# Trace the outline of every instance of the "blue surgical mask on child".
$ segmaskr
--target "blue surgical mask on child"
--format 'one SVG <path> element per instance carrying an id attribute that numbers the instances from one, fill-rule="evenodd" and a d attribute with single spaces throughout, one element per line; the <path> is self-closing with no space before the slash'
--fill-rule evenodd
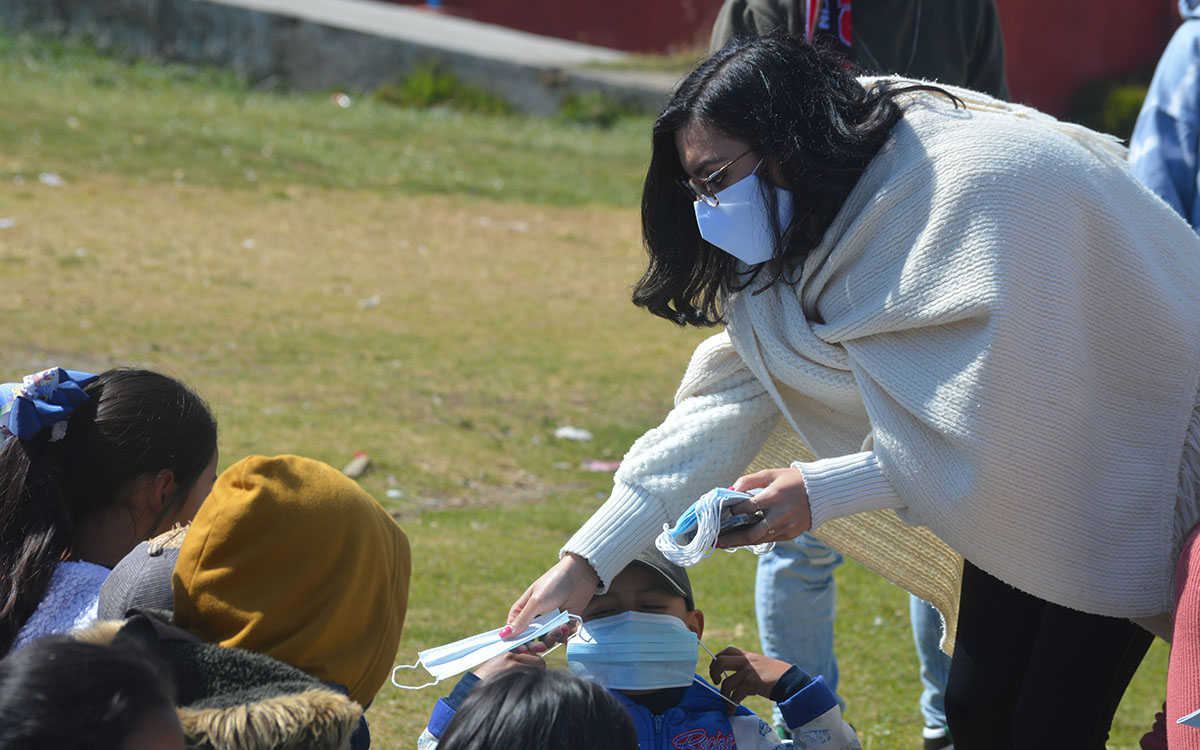
<path id="1" fill-rule="evenodd" d="M 694 205 L 697 223 L 701 237 L 712 244 L 749 265 L 765 262 L 773 257 L 777 238 L 772 230 L 767 203 L 757 174 L 751 174 L 717 193 L 718 206 L 714 207 L 698 199 Z M 777 217 L 780 228 L 786 228 L 792 215 L 793 196 L 790 191 L 775 187 L 777 198 Z"/>
<path id="2" fill-rule="evenodd" d="M 676 616 L 630 611 L 586 622 L 568 642 L 566 652 L 568 666 L 573 673 L 610 689 L 627 690 L 647 690 L 689 686 L 693 680 L 698 657 L 699 638 Z"/>

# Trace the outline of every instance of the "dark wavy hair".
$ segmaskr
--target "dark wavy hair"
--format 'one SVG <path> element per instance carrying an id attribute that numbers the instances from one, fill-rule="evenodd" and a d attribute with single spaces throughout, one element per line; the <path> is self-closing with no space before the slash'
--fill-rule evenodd
<path id="1" fill-rule="evenodd" d="M 863 87 L 841 59 L 785 34 L 738 39 L 702 62 L 676 89 L 653 126 L 652 154 L 642 194 L 642 231 L 649 258 L 648 269 L 634 288 L 633 303 L 681 325 L 711 326 L 722 322 L 721 300 L 729 293 L 757 283 L 756 293 L 782 280 L 797 284 L 799 267 L 824 234 L 868 164 L 889 137 L 890 130 L 904 115 L 894 97 L 913 90 L 930 90 L 961 102 L 940 88 L 924 85 Z M 766 163 L 778 164 L 778 173 L 794 197 L 795 212 L 786 226 L 778 226 L 776 188 L 766 180 L 761 181 L 777 242 L 773 258 L 744 275 L 734 257 L 700 238 L 691 198 L 678 184 L 685 173 L 675 143 L 676 133 L 694 123 L 702 124 L 729 138 L 745 143 Z"/>
<path id="2" fill-rule="evenodd" d="M 638 739 L 630 716 L 605 688 L 564 672 L 521 668 L 510 671 L 483 683 L 470 693 L 447 727 L 439 743 L 440 750 L 507 750 L 515 748 L 539 748 L 545 750 L 567 750 L 575 748 L 594 750 L 637 750 Z"/>
<path id="3" fill-rule="evenodd" d="M 64 636 L 48 636 L 0 660 L 0 750 L 24 750 L 28 748 L 53 748 L 57 750 L 86 750 L 96 748 L 120 748 L 154 712 L 173 710 L 174 688 L 163 664 L 150 654 L 130 647 L 79 642 Z"/>
<path id="4" fill-rule="evenodd" d="M 161 512 L 153 528 L 183 503 L 217 448 L 217 424 L 204 400 L 177 380 L 149 370 L 115 369 L 106 371 L 83 388 L 90 400 L 69 416 L 65 437 L 51 442 L 49 429 L 28 440 L 11 438 L 0 451 L 0 654 L 8 652 L 21 628 L 43 599 L 57 562 L 70 558 L 77 523 L 91 511 L 119 506 L 122 492 L 134 479 L 166 469 L 172 470 L 178 490 Z"/>

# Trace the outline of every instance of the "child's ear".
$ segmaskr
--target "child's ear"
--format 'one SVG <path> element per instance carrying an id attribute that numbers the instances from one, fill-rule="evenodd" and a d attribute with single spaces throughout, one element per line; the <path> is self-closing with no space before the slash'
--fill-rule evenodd
<path id="1" fill-rule="evenodd" d="M 688 611 L 684 619 L 685 624 L 687 628 L 696 634 L 698 638 L 703 638 L 704 620 L 704 615 L 702 611 L 698 609 Z"/>
<path id="2" fill-rule="evenodd" d="M 169 469 L 164 469 L 154 474 L 148 473 L 137 478 L 134 482 L 129 499 L 138 512 L 153 517 L 161 511 L 176 488 L 174 473 Z"/>
<path id="3" fill-rule="evenodd" d="M 161 511 L 168 503 L 178 490 L 178 488 L 173 471 L 170 469 L 162 469 L 155 475 L 153 484 L 154 490 L 154 500 L 157 511 Z"/>
<path id="4" fill-rule="evenodd" d="M 177 490 L 177 484 L 172 470 L 164 469 L 154 473 L 147 473 L 135 479 L 127 497 L 128 502 L 134 511 L 133 531 L 138 541 L 146 538 L 155 531 L 152 525 L 155 519 L 159 518 L 170 499 Z"/>

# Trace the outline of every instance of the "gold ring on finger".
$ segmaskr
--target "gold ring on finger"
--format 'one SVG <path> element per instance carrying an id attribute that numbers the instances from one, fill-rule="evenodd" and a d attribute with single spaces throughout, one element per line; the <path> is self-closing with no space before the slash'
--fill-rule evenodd
<path id="1" fill-rule="evenodd" d="M 765 525 L 769 535 L 774 535 L 774 531 L 769 522 L 764 517 L 761 522 Z"/>
<path id="2" fill-rule="evenodd" d="M 765 513 L 760 507 L 756 498 L 750 498 L 750 502 L 753 504 L 755 509 L 754 514 L 757 518 L 762 519 L 765 517 Z"/>

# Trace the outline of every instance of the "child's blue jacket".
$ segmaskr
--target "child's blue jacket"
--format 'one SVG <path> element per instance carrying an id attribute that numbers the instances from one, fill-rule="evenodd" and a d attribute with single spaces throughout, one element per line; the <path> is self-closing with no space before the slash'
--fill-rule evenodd
<path id="1" fill-rule="evenodd" d="M 769 724 L 744 707 L 739 707 L 733 716 L 729 716 L 728 705 L 715 688 L 698 676 L 677 705 L 657 715 L 618 691 L 609 691 L 631 716 L 639 739 L 639 750 L 770 750 L 778 749 L 860 750 L 860 745 L 852 728 L 841 719 L 841 712 L 834 695 L 821 677 L 811 678 L 800 671 L 801 679 L 794 682 L 799 686 L 777 705 L 793 735 L 793 740 L 781 740 Z M 417 743 L 420 750 L 432 750 L 453 716 L 459 703 L 479 679 L 468 672 L 449 697 L 438 701 L 428 725 Z"/>

